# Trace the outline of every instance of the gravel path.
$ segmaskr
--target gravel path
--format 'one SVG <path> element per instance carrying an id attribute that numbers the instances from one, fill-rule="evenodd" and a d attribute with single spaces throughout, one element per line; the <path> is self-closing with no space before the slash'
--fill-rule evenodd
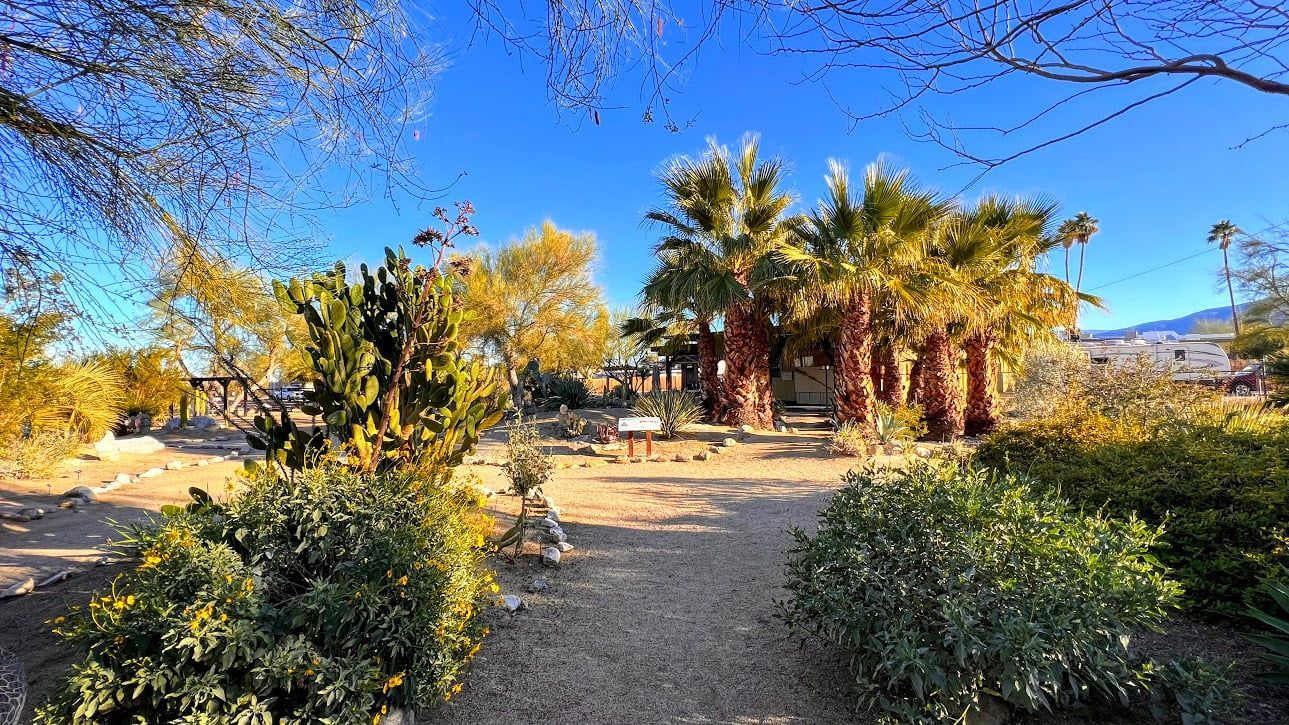
<path id="1" fill-rule="evenodd" d="M 851 462 L 820 455 L 820 438 L 783 436 L 735 449 L 708 462 L 652 463 L 559 470 L 547 490 L 561 508 L 570 541 L 577 547 L 557 570 L 541 570 L 528 560 L 498 567 L 504 591 L 522 593 L 532 608 L 512 616 L 495 610 L 489 614 L 493 631 L 458 698 L 426 715 L 434 723 L 519 723 L 540 721 L 602 723 L 810 723 L 851 721 L 837 663 L 790 633 L 774 616 L 790 526 L 810 526 Z M 551 587 L 542 595 L 522 592 L 535 576 L 548 576 Z M 504 488 L 496 467 L 474 469 L 496 490 Z M 499 497 L 500 507 L 514 506 L 514 497 Z"/>

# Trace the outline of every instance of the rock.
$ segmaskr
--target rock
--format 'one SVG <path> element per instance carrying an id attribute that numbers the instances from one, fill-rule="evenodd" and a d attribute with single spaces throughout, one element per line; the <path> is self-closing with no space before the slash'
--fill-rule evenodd
<path id="1" fill-rule="evenodd" d="M 560 549 L 554 546 L 548 546 L 542 550 L 542 564 L 546 566 L 555 566 L 560 563 L 561 555 Z"/>
<path id="2" fill-rule="evenodd" d="M 204 467 L 209 465 L 209 460 L 205 459 L 202 459 L 197 461 L 194 465 L 198 467 Z"/>
<path id="3" fill-rule="evenodd" d="M 121 485 L 127 485 L 134 482 L 134 477 L 127 473 L 118 473 L 114 478 L 112 482 Z"/>
<path id="4" fill-rule="evenodd" d="M 723 453 L 722 449 L 718 446 L 713 446 L 708 449 L 708 453 L 712 455 L 722 455 Z"/>
<path id="5" fill-rule="evenodd" d="M 554 545 L 561 552 L 566 552 L 571 550 L 575 547 L 571 544 L 566 542 L 559 542 Z"/>
<path id="6" fill-rule="evenodd" d="M 567 534 L 561 529 L 557 528 L 553 528 L 546 531 L 545 534 L 546 538 L 553 543 L 559 543 L 567 541 Z"/>
<path id="7" fill-rule="evenodd" d="M 120 455 L 120 450 L 116 442 L 115 436 L 111 431 L 107 431 L 99 441 L 94 444 L 95 453 L 100 460 L 107 461 L 114 461 L 118 459 Z"/>
<path id="8" fill-rule="evenodd" d="M 929 459 L 933 457 L 934 453 L 931 448 L 924 446 L 917 446 L 914 451 L 916 456 L 923 459 Z"/>
<path id="9" fill-rule="evenodd" d="M 219 421 L 212 417 L 208 416 L 195 416 L 190 421 L 190 426 L 196 429 L 201 430 L 211 429 L 220 427 Z"/>
<path id="10" fill-rule="evenodd" d="M 152 478 L 163 475 L 166 471 L 164 469 L 153 467 L 137 475 L 139 479 L 143 479 Z"/>
<path id="11" fill-rule="evenodd" d="M 212 464 L 221 462 L 224 460 L 222 456 L 212 456 L 206 459 L 208 464 Z"/>
<path id="12" fill-rule="evenodd" d="M 697 461 L 707 461 L 709 458 L 709 451 L 700 451 L 693 456 L 693 459 Z"/>
<path id="13" fill-rule="evenodd" d="M 179 428 L 179 422 L 178 418 L 170 418 L 162 427 L 163 430 L 174 430 Z"/>
<path id="14" fill-rule="evenodd" d="M 165 469 L 171 471 L 175 470 L 179 470 L 185 467 L 184 462 L 173 460 L 166 463 Z"/>
<path id="15" fill-rule="evenodd" d="M 94 566 L 99 567 L 107 566 L 110 562 L 109 556 L 101 556 L 94 561 Z"/>
<path id="16" fill-rule="evenodd" d="M 22 523 L 30 521 L 32 517 L 15 510 L 5 510 L 0 512 L 0 519 Z"/>
<path id="17" fill-rule="evenodd" d="M 19 515 L 26 515 L 29 519 L 34 520 L 43 518 L 47 512 L 45 509 L 38 507 L 24 507 L 18 511 Z"/>
<path id="18" fill-rule="evenodd" d="M 380 722 L 384 725 L 415 725 L 415 717 L 413 708 L 401 707 L 392 707 L 388 713 L 381 718 Z"/>
<path id="19" fill-rule="evenodd" d="M 152 436 L 139 436 L 137 437 L 125 437 L 116 439 L 115 444 L 121 454 L 146 455 L 156 453 L 165 449 L 165 445 Z"/>
<path id="20" fill-rule="evenodd" d="M 553 528 L 556 529 L 560 528 L 559 523 L 548 515 L 539 522 L 538 525 L 546 527 L 549 529 Z"/>
<path id="21" fill-rule="evenodd" d="M 34 590 L 36 585 L 34 578 L 29 577 L 9 587 L 0 593 L 0 598 L 9 598 L 24 595 Z"/>
<path id="22" fill-rule="evenodd" d="M 516 595 L 503 595 L 501 598 L 501 606 L 509 612 L 514 613 L 525 607 L 525 603 L 522 598 Z"/>
<path id="23" fill-rule="evenodd" d="M 722 441 L 721 446 L 728 448 L 738 445 L 738 441 L 733 438 L 727 438 Z"/>
<path id="24" fill-rule="evenodd" d="M 640 463 L 644 462 L 644 458 L 640 456 L 634 456 L 629 459 L 629 463 Z"/>
<path id="25" fill-rule="evenodd" d="M 87 486 L 76 486 L 63 494 L 61 498 L 79 498 L 88 501 L 96 501 L 97 495 L 93 489 Z"/>
<path id="26" fill-rule="evenodd" d="M 548 509 L 546 518 L 552 521 L 556 522 L 557 526 L 560 521 L 560 509 L 556 507 L 548 505 Z"/>
<path id="27" fill-rule="evenodd" d="M 557 505 L 554 499 L 548 495 L 542 494 L 540 498 L 540 501 L 542 505 L 548 508 L 555 508 Z"/>
<path id="28" fill-rule="evenodd" d="M 794 435 L 799 433 L 799 432 L 798 428 L 794 427 L 789 427 L 788 430 L 789 433 Z"/>
<path id="29" fill-rule="evenodd" d="M 777 422 L 774 430 L 781 433 L 786 433 L 790 431 L 787 425 L 781 421 Z"/>
<path id="30" fill-rule="evenodd" d="M 545 577 L 541 577 L 533 580 L 525 589 L 530 593 L 535 593 L 545 591 L 549 588 L 549 583 Z"/>
<path id="31" fill-rule="evenodd" d="M 693 458 L 688 454 L 682 453 L 678 453 L 674 456 L 673 461 L 681 463 L 690 462 Z"/>
<path id="32" fill-rule="evenodd" d="M 631 459 L 629 459 L 625 456 L 618 456 L 614 458 L 609 462 L 616 464 L 626 464 L 631 462 Z"/>
<path id="33" fill-rule="evenodd" d="M 651 462 L 663 462 L 667 460 L 666 456 L 660 454 L 656 454 L 649 457 L 648 460 Z"/>
<path id="34" fill-rule="evenodd" d="M 746 435 L 750 435 L 755 433 L 755 429 L 749 424 L 742 424 L 739 429 L 742 434 Z"/>
<path id="35" fill-rule="evenodd" d="M 70 499 L 65 499 L 58 504 L 59 508 L 66 509 L 77 509 L 89 503 L 85 499 L 77 498 L 68 498 Z"/>
<path id="36" fill-rule="evenodd" d="M 61 581 L 71 576 L 74 571 L 70 569 L 65 569 L 41 581 L 37 586 L 42 587 L 46 587 Z"/>

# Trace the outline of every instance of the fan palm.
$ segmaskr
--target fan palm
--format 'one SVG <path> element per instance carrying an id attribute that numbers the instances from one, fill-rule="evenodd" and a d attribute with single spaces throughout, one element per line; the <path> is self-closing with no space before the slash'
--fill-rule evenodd
<path id="1" fill-rule="evenodd" d="M 726 373 L 723 389 L 726 422 L 764 428 L 771 427 L 773 395 L 770 382 L 770 319 L 772 311 L 771 286 L 782 280 L 781 265 L 771 255 L 788 233 L 787 212 L 793 198 L 782 189 L 786 167 L 780 159 L 758 160 L 759 141 L 752 134 L 743 138 L 736 156 L 713 140 L 702 158 L 678 157 L 660 174 L 668 205 L 648 213 L 645 219 L 661 226 L 665 235 L 656 247 L 660 258 L 677 269 L 692 270 L 696 305 L 703 310 L 721 310 L 724 320 Z"/>
<path id="2" fill-rule="evenodd" d="M 1222 252 L 1225 277 L 1227 286 L 1235 335 L 1240 336 L 1240 327 L 1234 297 L 1230 271 L 1228 250 L 1235 236 L 1243 232 L 1229 220 L 1222 220 L 1211 227 L 1207 240 L 1210 243 L 1217 243 Z"/>
<path id="3" fill-rule="evenodd" d="M 924 287 L 909 283 L 908 271 L 917 266 L 924 254 L 927 233 L 951 206 L 933 192 L 918 188 L 906 170 L 897 170 L 880 161 L 868 167 L 860 194 L 852 188 L 845 166 L 830 160 L 826 198 L 795 227 L 795 238 L 781 253 L 794 266 L 806 296 L 814 298 L 819 305 L 836 309 L 842 322 L 833 347 L 837 386 L 835 398 L 838 421 L 871 428 L 874 398 L 872 372 L 873 298 L 880 293 L 901 302 L 900 308 L 920 313 L 928 309 L 931 299 Z"/>
<path id="4" fill-rule="evenodd" d="M 1092 236 L 1099 232 L 1099 220 L 1093 218 L 1086 212 L 1081 211 L 1074 217 L 1063 222 L 1058 229 L 1058 235 L 1065 250 L 1066 258 L 1066 265 L 1065 282 L 1069 284 L 1069 250 L 1073 243 L 1077 242 L 1080 246 L 1077 278 L 1073 288 L 1077 291 L 1081 291 L 1081 283 L 1083 275 L 1086 248 Z"/>

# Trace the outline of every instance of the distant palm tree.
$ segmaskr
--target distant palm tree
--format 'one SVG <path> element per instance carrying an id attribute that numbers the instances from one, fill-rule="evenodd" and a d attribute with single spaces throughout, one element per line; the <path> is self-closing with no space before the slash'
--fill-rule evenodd
<path id="1" fill-rule="evenodd" d="M 1240 333 L 1239 321 L 1233 291 L 1229 261 L 1228 249 L 1235 236 L 1243 232 L 1229 220 L 1222 220 L 1212 226 L 1207 239 L 1209 243 L 1217 243 L 1223 254 L 1224 270 L 1226 280 L 1234 330 L 1237 337 Z"/>
<path id="2" fill-rule="evenodd" d="M 1078 272 L 1074 288 L 1076 292 L 1081 291 L 1081 283 L 1083 275 L 1086 249 L 1091 237 L 1100 231 L 1099 226 L 1099 220 L 1092 217 L 1086 212 L 1079 212 L 1076 216 L 1063 222 L 1058 229 L 1058 236 L 1066 251 L 1066 283 L 1069 284 L 1068 254 L 1070 248 L 1075 241 L 1080 245 Z"/>

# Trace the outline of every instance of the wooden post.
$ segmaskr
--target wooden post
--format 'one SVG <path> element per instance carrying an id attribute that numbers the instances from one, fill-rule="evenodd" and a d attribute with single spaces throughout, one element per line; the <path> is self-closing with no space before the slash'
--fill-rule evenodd
<path id="1" fill-rule="evenodd" d="M 646 457 L 652 457 L 652 431 L 645 431 L 646 441 Z"/>
<path id="2" fill-rule="evenodd" d="M 634 431 L 632 431 L 627 433 L 628 447 L 628 457 L 634 457 Z"/>

